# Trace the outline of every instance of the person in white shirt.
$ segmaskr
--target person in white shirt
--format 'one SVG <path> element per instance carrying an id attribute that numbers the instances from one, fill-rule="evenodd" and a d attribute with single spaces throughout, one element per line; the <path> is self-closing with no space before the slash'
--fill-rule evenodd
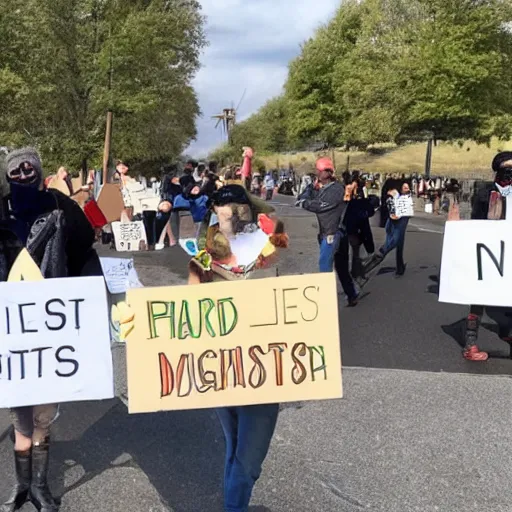
<path id="1" fill-rule="evenodd" d="M 270 173 L 267 173 L 264 179 L 264 186 L 266 190 L 266 200 L 269 201 L 272 199 L 275 185 L 274 179 Z"/>

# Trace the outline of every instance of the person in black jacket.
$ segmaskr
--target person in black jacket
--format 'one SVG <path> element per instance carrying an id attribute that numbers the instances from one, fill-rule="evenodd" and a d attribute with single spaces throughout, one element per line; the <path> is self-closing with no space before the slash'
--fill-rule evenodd
<path id="1" fill-rule="evenodd" d="M 346 230 L 343 224 L 347 205 L 344 199 L 345 193 L 345 186 L 334 178 L 334 165 L 329 158 L 324 157 L 319 159 L 316 163 L 317 174 L 320 187 L 318 191 L 310 189 L 310 197 L 299 201 L 304 209 L 316 214 L 320 231 L 318 237 L 320 248 L 319 268 L 320 272 L 331 272 L 335 266 L 344 291 L 347 296 L 349 305 L 356 306 L 358 294 L 349 271 L 349 243 Z"/>
<path id="2" fill-rule="evenodd" d="M 360 255 L 360 249 L 362 245 L 370 256 L 375 252 L 375 245 L 369 219 L 375 214 L 375 209 L 370 199 L 366 198 L 362 192 L 362 183 L 357 175 L 353 175 L 351 179 L 352 184 L 356 186 L 352 190 L 352 197 L 348 204 L 347 210 L 345 216 L 345 224 L 352 252 L 352 262 L 351 273 L 353 278 L 364 278 L 363 265 Z"/>
<path id="3" fill-rule="evenodd" d="M 56 190 L 44 190 L 42 166 L 38 152 L 30 147 L 11 152 L 7 157 L 5 176 L 9 192 L 2 202 L 3 218 L 0 223 L 0 281 L 7 281 L 10 270 L 21 250 L 26 248 L 46 278 L 76 277 L 86 275 L 101 275 L 101 266 L 93 245 L 95 237 L 93 228 L 76 202 Z M 15 431 L 14 454 L 17 482 L 9 499 L 0 508 L 0 512 L 12 512 L 21 508 L 28 499 L 39 511 L 54 512 L 59 508 L 48 487 L 47 478 L 49 454 L 49 429 L 58 414 L 58 405 L 36 405 L 32 407 L 15 408 L 10 411 Z"/>
<path id="4" fill-rule="evenodd" d="M 512 152 L 502 152 L 495 157 L 492 164 L 492 168 L 495 173 L 495 179 L 494 183 L 483 184 L 475 193 L 472 202 L 472 210 L 471 219 L 478 220 L 502 220 L 512 218 Z M 477 345 L 479 328 L 485 309 L 484 305 L 472 305 L 466 321 L 465 332 L 465 345 L 463 353 L 464 358 L 471 361 L 486 361 L 489 357 L 487 352 L 481 351 Z M 512 330 L 510 324 L 511 310 L 507 308 L 493 308 L 506 319 L 503 325 L 499 325 L 499 335 L 502 340 L 512 345 Z"/>
<path id="5" fill-rule="evenodd" d="M 164 166 L 163 172 L 164 174 L 161 187 L 161 201 L 157 215 L 156 224 L 156 238 L 163 244 L 168 233 L 169 235 L 169 244 L 172 246 L 176 244 L 180 233 L 180 213 L 179 209 L 175 208 L 175 199 L 182 194 L 183 190 L 178 175 L 178 166 L 174 164 Z M 160 243 L 159 241 L 157 248 L 163 248 Z"/>

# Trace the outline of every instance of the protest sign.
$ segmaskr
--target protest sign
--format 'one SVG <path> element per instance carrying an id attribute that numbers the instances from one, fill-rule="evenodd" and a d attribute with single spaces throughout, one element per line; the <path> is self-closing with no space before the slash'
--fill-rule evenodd
<path id="1" fill-rule="evenodd" d="M 399 217 L 414 217 L 414 205 L 412 197 L 408 195 L 400 195 L 395 201 L 396 215 Z"/>
<path id="2" fill-rule="evenodd" d="M 227 282 L 189 286 L 135 289 L 127 291 L 127 301 L 134 315 L 134 329 L 127 341 L 129 413 L 143 413 L 157 411 L 341 398 L 342 394 L 341 363 L 336 285 L 334 273 Z"/>
<path id="3" fill-rule="evenodd" d="M 161 201 L 160 197 L 153 194 L 151 190 L 145 190 L 143 195 L 138 194 L 134 197 L 132 197 L 133 209 L 134 207 L 133 214 L 141 214 L 145 211 L 157 211 Z"/>
<path id="4" fill-rule="evenodd" d="M 42 404 L 107 399 L 114 397 L 112 362 L 110 347 L 108 311 L 104 279 L 100 277 L 89 277 L 0 283 L 0 408 L 28 406 Z"/>
<path id="5" fill-rule="evenodd" d="M 114 222 L 120 220 L 122 211 L 125 207 L 120 185 L 111 183 L 107 183 L 102 186 L 97 198 L 97 202 L 98 206 L 103 213 L 108 223 Z"/>
<path id="6" fill-rule="evenodd" d="M 144 224 L 142 221 L 134 221 L 132 222 L 116 222 L 112 223 L 112 229 L 114 236 L 116 249 L 118 252 L 135 251 L 140 251 L 141 242 L 147 245 L 147 239 Z"/>
<path id="7" fill-rule="evenodd" d="M 512 234 L 507 221 L 472 220 L 446 222 L 443 249 L 440 282 L 440 289 L 439 300 L 442 302 L 460 304 L 481 304 L 491 306 L 512 306 L 512 298 L 510 294 L 512 287 Z"/>
<path id="8" fill-rule="evenodd" d="M 115 295 L 120 294 L 125 294 L 128 289 L 131 288 L 142 287 L 135 268 L 133 259 L 113 258 L 102 257 L 100 260 L 103 272 L 108 289 L 110 293 Z"/>

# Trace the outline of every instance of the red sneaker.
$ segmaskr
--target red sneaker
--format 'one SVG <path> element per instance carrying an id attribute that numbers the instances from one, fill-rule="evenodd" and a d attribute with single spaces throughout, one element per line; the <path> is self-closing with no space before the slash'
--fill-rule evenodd
<path id="1" fill-rule="evenodd" d="M 488 353 L 479 350 L 478 346 L 474 345 L 470 347 L 469 347 L 464 350 L 463 355 L 466 360 L 473 361 L 487 361 L 489 357 Z"/>

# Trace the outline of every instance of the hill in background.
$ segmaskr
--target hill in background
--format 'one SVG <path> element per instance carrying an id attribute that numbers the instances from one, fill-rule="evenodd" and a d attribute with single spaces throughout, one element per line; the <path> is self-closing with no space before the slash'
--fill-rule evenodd
<path id="1" fill-rule="evenodd" d="M 462 145 L 439 142 L 433 149 L 432 166 L 431 176 L 447 176 L 462 179 L 492 179 L 491 162 L 497 152 L 503 150 L 512 150 L 512 142 L 504 142 L 494 141 L 490 146 L 480 145 L 473 142 L 466 142 Z M 370 149 L 366 152 L 352 151 L 334 151 L 335 163 L 338 171 L 346 170 L 348 160 L 351 171 L 356 169 L 372 173 L 396 173 L 405 174 L 416 173 L 423 174 L 425 169 L 426 149 L 426 143 L 415 143 L 402 146 L 377 146 Z M 282 167 L 287 168 L 290 163 L 300 174 L 313 171 L 316 158 L 325 155 L 332 156 L 332 152 L 313 153 L 309 151 L 291 154 L 258 155 L 258 159 L 263 161 L 268 169 Z"/>

